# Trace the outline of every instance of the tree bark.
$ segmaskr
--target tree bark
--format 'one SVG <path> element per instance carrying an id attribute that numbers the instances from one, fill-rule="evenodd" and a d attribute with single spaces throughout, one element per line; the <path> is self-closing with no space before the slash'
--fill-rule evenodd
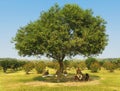
<path id="1" fill-rule="evenodd" d="M 62 74 L 64 69 L 63 61 L 62 59 L 60 62 L 59 60 L 59 70 Z"/>
<path id="2" fill-rule="evenodd" d="M 60 73 L 63 73 L 64 67 L 63 61 L 65 57 L 65 54 L 60 55 L 60 53 L 58 57 L 59 69 Z"/>

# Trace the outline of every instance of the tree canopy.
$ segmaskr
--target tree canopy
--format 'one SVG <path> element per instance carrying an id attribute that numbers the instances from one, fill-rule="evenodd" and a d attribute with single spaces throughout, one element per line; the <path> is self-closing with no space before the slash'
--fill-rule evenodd
<path id="1" fill-rule="evenodd" d="M 57 4 L 53 5 L 48 11 L 43 11 L 40 16 L 39 19 L 24 26 L 20 28 L 19 29 L 16 35 L 13 40 L 15 44 L 15 47 L 18 51 L 19 55 L 24 56 L 37 56 L 44 55 L 48 57 L 50 57 L 57 60 L 60 64 L 61 70 L 62 68 L 62 62 L 66 56 L 75 56 L 76 54 L 80 55 L 89 56 L 96 55 L 100 54 L 104 50 L 108 40 L 106 32 L 106 23 L 104 19 L 103 19 L 99 16 L 94 16 L 92 10 L 88 10 L 88 9 L 85 10 L 83 9 L 79 6 L 75 4 L 67 4 L 62 7 L 61 7 Z"/>

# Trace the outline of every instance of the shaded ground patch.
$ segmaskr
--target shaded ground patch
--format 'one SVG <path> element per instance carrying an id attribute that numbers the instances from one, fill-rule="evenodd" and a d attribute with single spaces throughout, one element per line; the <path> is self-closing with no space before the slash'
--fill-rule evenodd
<path id="1" fill-rule="evenodd" d="M 63 76 L 59 78 L 53 75 L 53 76 L 44 77 L 40 76 L 34 77 L 33 80 L 36 81 L 41 81 L 53 83 L 63 82 L 86 82 L 84 81 L 75 81 L 74 78 L 75 75 L 71 74 L 67 75 L 69 76 Z M 99 80 L 101 78 L 98 76 L 94 75 L 90 75 L 90 77 L 89 81 Z"/>

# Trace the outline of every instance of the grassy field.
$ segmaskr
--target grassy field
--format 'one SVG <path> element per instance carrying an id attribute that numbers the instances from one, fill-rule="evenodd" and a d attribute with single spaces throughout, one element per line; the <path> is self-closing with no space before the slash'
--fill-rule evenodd
<path id="1" fill-rule="evenodd" d="M 41 74 L 36 74 L 35 70 L 30 73 L 32 74 L 26 75 L 24 71 L 20 71 L 13 73 L 2 73 L 4 72 L 0 71 L 0 91 L 120 91 L 120 70 L 116 70 L 115 72 L 111 73 L 105 70 L 101 70 L 100 72 L 96 73 L 91 73 L 90 71 L 86 70 L 82 72 L 84 73 L 88 72 L 90 75 L 92 80 L 87 82 L 81 82 L 69 81 L 58 83 L 52 81 L 52 78 L 43 78 L 42 79 Z M 74 74 L 75 72 L 74 68 L 73 70 L 69 71 L 69 74 Z M 52 75 L 54 72 L 54 70 L 51 69 L 50 72 Z M 54 77 L 53 79 L 55 80 Z M 72 80 L 72 77 L 71 78 Z"/>

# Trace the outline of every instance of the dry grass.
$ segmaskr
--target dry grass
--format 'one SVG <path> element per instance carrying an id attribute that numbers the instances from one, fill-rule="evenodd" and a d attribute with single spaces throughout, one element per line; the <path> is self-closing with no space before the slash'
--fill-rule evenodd
<path id="1" fill-rule="evenodd" d="M 77 86 L 90 85 L 95 85 L 100 84 L 100 81 L 98 80 L 93 80 L 95 81 L 82 82 L 66 82 L 62 83 L 64 82 L 60 83 L 53 83 L 49 82 L 37 81 L 30 82 L 24 83 L 24 85 L 33 86 L 47 86 L 52 87 L 65 86 Z"/>
<path id="2" fill-rule="evenodd" d="M 120 91 L 120 85 L 119 87 L 120 81 L 120 77 L 119 79 L 120 72 L 119 70 L 114 72 L 115 73 L 110 73 L 104 70 L 103 70 L 98 73 L 91 73 L 89 72 L 90 75 L 93 80 L 87 81 L 86 82 L 82 81 L 81 82 L 77 81 L 76 82 L 72 80 L 69 80 L 70 78 L 74 76 L 75 75 L 71 75 L 71 73 L 68 77 L 68 80 L 64 82 L 58 82 L 60 83 L 54 82 L 56 80 L 54 77 L 52 79 L 52 77 L 44 78 L 41 77 L 41 73 L 40 75 L 35 73 L 34 71 L 32 74 L 27 75 L 23 72 L 25 71 L 20 71 L 20 72 L 4 74 L 3 72 L 0 72 L 0 91 L 30 91 L 28 90 L 33 91 L 40 91 L 39 88 L 42 91 L 61 91 L 61 87 L 63 89 L 65 88 L 66 90 L 64 91 L 80 91 L 78 90 L 74 90 L 77 89 L 81 89 L 81 91 Z M 45 88 L 46 86 L 48 88 Z M 43 89 L 44 87 L 44 90 L 42 90 Z M 54 78 L 54 81 L 53 80 L 53 79 Z"/>

